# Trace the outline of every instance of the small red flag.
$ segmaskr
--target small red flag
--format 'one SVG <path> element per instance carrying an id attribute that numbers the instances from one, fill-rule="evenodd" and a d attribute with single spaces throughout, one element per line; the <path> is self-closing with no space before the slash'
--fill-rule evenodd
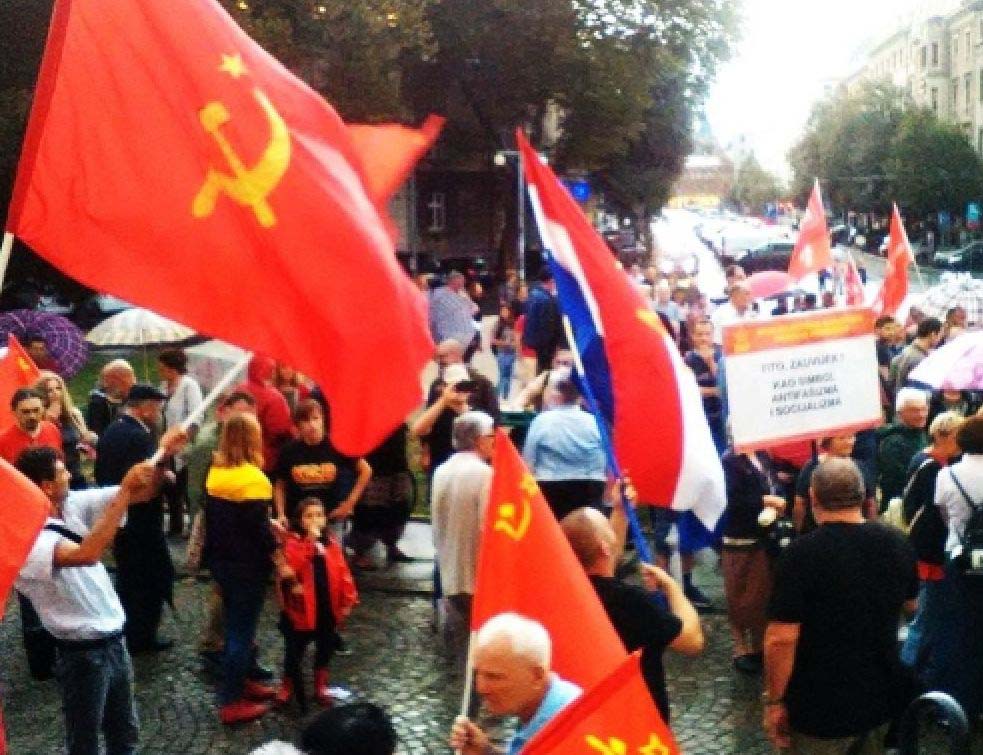
<path id="1" fill-rule="evenodd" d="M 25 387 L 32 387 L 40 377 L 40 372 L 29 355 L 23 348 L 15 336 L 11 332 L 8 336 L 8 343 L 7 352 L 0 361 L 0 433 L 14 424 L 13 414 L 9 410 L 10 400 L 16 390 Z"/>
<path id="2" fill-rule="evenodd" d="M 492 485 L 480 543 L 471 626 L 476 630 L 492 617 L 502 612 L 513 611 L 538 621 L 548 630 L 552 641 L 552 668 L 562 677 L 586 689 L 599 681 L 625 657 L 625 650 L 595 592 L 531 474 L 506 433 L 500 429 L 496 433 Z"/>
<path id="3" fill-rule="evenodd" d="M 833 261 L 829 237 L 818 179 L 816 179 L 804 216 L 800 224 L 799 233 L 789 263 L 788 273 L 795 281 L 810 273 L 829 268 L 833 265 Z"/>
<path id="4" fill-rule="evenodd" d="M 886 258 L 886 265 L 883 281 L 873 304 L 874 311 L 881 315 L 894 315 L 903 302 L 908 293 L 908 268 L 915 260 L 896 202 L 893 207 Z"/>
<path id="5" fill-rule="evenodd" d="M 864 302 L 864 287 L 855 261 L 851 253 L 849 254 L 846 263 L 846 271 L 844 284 L 847 306 L 862 306 Z"/>
<path id="6" fill-rule="evenodd" d="M 609 676 L 566 707 L 549 722 L 522 750 L 523 755 L 570 755 L 582 753 L 594 755 L 670 755 L 680 751 L 670 730 L 662 719 L 641 674 L 639 650 L 627 657 Z"/>
<path id="7" fill-rule="evenodd" d="M 439 122 L 431 120 L 421 133 L 393 127 L 358 127 L 353 132 L 327 103 L 245 35 L 216 1 L 131 2 L 127 0 L 57 0 L 6 227 L 41 255 L 79 281 L 151 309 L 205 333 L 280 360 L 315 379 L 332 406 L 331 438 L 341 451 L 357 456 L 377 445 L 420 401 L 419 372 L 432 354 L 424 296 L 400 270 L 381 206 L 439 131 Z"/>
<path id="8" fill-rule="evenodd" d="M 7 461 L 0 458 L 0 616 L 5 606 L 7 597 L 13 584 L 48 516 L 51 503 L 41 490 Z"/>

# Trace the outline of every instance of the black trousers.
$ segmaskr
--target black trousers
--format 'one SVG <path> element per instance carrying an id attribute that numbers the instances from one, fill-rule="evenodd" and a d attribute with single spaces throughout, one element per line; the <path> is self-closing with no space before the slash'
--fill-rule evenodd
<path id="1" fill-rule="evenodd" d="M 306 696 L 303 683 L 302 661 L 308 646 L 312 641 L 315 645 L 315 669 L 327 669 L 338 646 L 339 638 L 334 626 L 312 631 L 299 631 L 294 628 L 285 614 L 281 613 L 279 628 L 284 640 L 284 657 L 283 676 L 292 682 L 299 705 L 302 709 L 306 708 Z"/>
<path id="2" fill-rule="evenodd" d="M 546 500 L 558 521 L 574 510 L 581 507 L 591 507 L 603 511 L 603 495 L 605 488 L 605 482 L 593 480 L 562 480 L 560 481 L 538 481 L 539 486 Z"/>

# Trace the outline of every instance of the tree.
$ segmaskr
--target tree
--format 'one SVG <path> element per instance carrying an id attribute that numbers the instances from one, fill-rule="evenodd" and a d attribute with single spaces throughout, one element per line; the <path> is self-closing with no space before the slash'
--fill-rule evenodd
<path id="1" fill-rule="evenodd" d="M 735 174 L 735 181 L 729 200 L 743 210 L 752 214 L 762 214 L 767 203 L 776 201 L 783 195 L 783 186 L 779 178 L 762 167 L 753 152 L 745 157 L 737 167 Z"/>
<path id="2" fill-rule="evenodd" d="M 961 214 L 969 201 L 979 201 L 983 190 L 983 164 L 964 133 L 955 125 L 940 122 L 932 112 L 927 110 L 911 110 L 905 114 L 892 141 L 886 167 L 891 176 L 890 185 L 892 194 L 907 214 L 920 217 L 942 210 Z"/>
<path id="3" fill-rule="evenodd" d="M 829 205 L 861 211 L 885 211 L 891 203 L 889 182 L 885 170 L 891 144 L 904 112 L 905 100 L 901 91 L 890 85 L 879 83 L 865 86 L 855 94 L 837 93 L 820 102 L 814 107 L 803 136 L 788 154 L 793 170 L 793 194 L 804 202 L 817 176 L 823 182 L 824 198 Z"/>

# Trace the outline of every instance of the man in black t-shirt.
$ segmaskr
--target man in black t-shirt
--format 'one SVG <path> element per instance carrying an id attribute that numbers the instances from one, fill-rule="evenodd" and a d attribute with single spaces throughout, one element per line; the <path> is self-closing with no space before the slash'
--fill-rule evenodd
<path id="1" fill-rule="evenodd" d="M 293 416 L 298 435 L 296 439 L 287 443 L 281 450 L 272 474 L 274 485 L 274 501 L 276 518 L 284 525 L 293 516 L 299 501 L 308 496 L 318 497 L 323 503 L 330 520 L 342 521 L 351 514 L 371 476 L 371 469 L 365 459 L 357 459 L 343 455 L 332 446 L 326 435 L 323 409 L 315 399 L 307 399 L 298 403 Z"/>
<path id="2" fill-rule="evenodd" d="M 577 508 L 561 520 L 561 527 L 579 560 L 584 567 L 617 633 L 629 652 L 642 648 L 642 674 L 664 721 L 669 722 L 670 711 L 661 654 L 667 647 L 692 656 L 702 651 L 704 642 L 698 614 L 680 587 L 667 572 L 654 565 L 641 564 L 641 576 L 647 590 L 616 580 L 614 574 L 624 540 L 624 515 L 618 507 L 612 517 L 621 536 L 603 514 L 593 508 Z M 653 592 L 662 592 L 668 604 L 668 610 L 654 599 Z"/>
<path id="3" fill-rule="evenodd" d="M 824 752 L 883 753 L 883 739 L 890 722 L 900 716 L 915 690 L 899 659 L 897 629 L 902 609 L 913 613 L 918 586 L 915 555 L 901 531 L 863 519 L 864 481 L 855 463 L 849 459 L 831 458 L 821 463 L 813 473 L 810 491 L 818 529 L 792 542 L 780 560 L 773 589 L 765 645 L 764 728 L 774 745 L 796 752 L 812 752 L 822 745 Z"/>

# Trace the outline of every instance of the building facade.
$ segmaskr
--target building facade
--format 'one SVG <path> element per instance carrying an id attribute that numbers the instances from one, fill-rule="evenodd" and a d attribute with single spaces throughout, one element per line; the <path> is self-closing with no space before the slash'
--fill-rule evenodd
<path id="1" fill-rule="evenodd" d="M 978 152 L 983 153 L 983 0 L 964 0 L 952 13 L 924 17 L 894 31 L 868 51 L 860 68 L 843 83 L 849 93 L 856 93 L 864 84 L 879 82 L 892 83 L 905 91 L 915 105 L 934 111 L 940 119 L 959 125 Z"/>

